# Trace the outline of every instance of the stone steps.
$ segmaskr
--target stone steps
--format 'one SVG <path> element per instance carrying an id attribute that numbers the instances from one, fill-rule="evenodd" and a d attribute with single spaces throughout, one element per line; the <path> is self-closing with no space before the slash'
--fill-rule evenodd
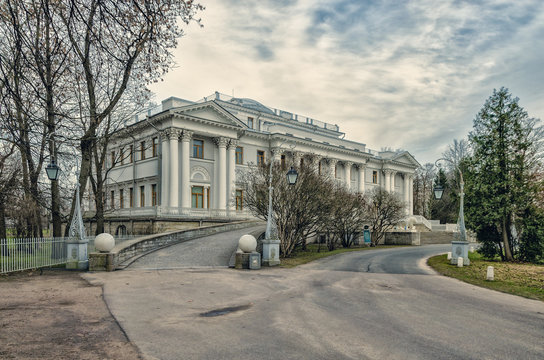
<path id="1" fill-rule="evenodd" d="M 451 232 L 439 231 L 441 232 L 421 232 L 420 241 L 421 245 L 436 244 L 447 244 L 451 243 L 451 241 L 455 240 L 455 233 Z"/>

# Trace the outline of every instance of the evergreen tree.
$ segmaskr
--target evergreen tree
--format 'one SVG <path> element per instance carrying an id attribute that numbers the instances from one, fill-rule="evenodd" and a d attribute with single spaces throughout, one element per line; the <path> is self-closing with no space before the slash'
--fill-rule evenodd
<path id="1" fill-rule="evenodd" d="M 493 95 L 486 101 L 474 121 L 474 127 L 469 137 L 473 152 L 466 177 L 467 215 L 469 225 L 476 233 L 479 241 L 484 243 L 483 249 L 488 257 L 499 253 L 504 260 L 513 261 L 524 248 L 519 242 L 523 240 L 525 217 L 535 197 L 536 191 L 534 182 L 530 181 L 538 160 L 538 147 L 541 130 L 536 119 L 530 118 L 525 110 L 518 103 L 519 99 L 512 96 L 505 87 L 493 91 Z"/>

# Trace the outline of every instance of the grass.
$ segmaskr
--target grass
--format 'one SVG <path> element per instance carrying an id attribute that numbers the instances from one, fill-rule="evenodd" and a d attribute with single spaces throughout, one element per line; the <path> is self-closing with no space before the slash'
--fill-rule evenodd
<path id="1" fill-rule="evenodd" d="M 441 274 L 461 280 L 471 284 L 515 295 L 537 300 L 544 301 L 544 266 L 526 263 L 512 263 L 497 261 L 484 260 L 480 254 L 476 252 L 468 254 L 472 265 L 459 268 L 455 265 L 450 265 L 446 255 L 441 255 L 433 257 L 428 260 L 428 265 Z M 494 266 L 494 281 L 486 281 L 487 266 Z"/>
<path id="2" fill-rule="evenodd" d="M 326 246 L 322 244 L 320 252 L 318 252 L 319 246 L 318 244 L 308 244 L 306 250 L 299 249 L 294 251 L 290 257 L 281 259 L 280 267 L 291 268 L 322 258 L 342 253 L 356 251 L 363 251 L 375 249 L 397 248 L 403 245 L 380 245 L 376 247 L 360 246 L 356 246 L 349 248 L 339 248 L 332 251 L 329 251 Z"/>

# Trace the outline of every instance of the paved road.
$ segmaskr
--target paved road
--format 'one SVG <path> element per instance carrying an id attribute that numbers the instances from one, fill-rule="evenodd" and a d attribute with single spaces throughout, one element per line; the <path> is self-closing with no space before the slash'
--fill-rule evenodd
<path id="1" fill-rule="evenodd" d="M 240 271 L 229 269 L 138 270 L 85 275 L 91 281 L 104 284 L 104 298 L 131 340 L 151 359 L 385 359 L 544 359 L 544 303 L 525 299 L 480 288 L 418 269 L 418 257 L 445 251 L 440 245 L 416 248 L 387 249 L 345 254 L 293 269 L 265 269 L 258 271 Z M 391 259 L 400 264 L 391 265 Z M 397 274 L 402 271 L 410 274 Z"/>
<path id="2" fill-rule="evenodd" d="M 200 267 L 228 267 L 229 260 L 232 254 L 237 248 L 239 239 L 242 235 L 250 233 L 255 230 L 264 229 L 264 226 L 260 225 L 254 227 L 246 228 L 223 233 L 219 233 L 167 247 L 140 258 L 129 266 L 128 269 L 170 269 Z"/>

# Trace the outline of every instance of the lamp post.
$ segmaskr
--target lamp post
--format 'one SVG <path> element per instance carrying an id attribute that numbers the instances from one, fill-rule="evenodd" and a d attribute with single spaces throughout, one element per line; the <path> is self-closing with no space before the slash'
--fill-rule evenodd
<path id="1" fill-rule="evenodd" d="M 270 162 L 269 177 L 269 195 L 268 208 L 267 223 L 265 235 L 265 239 L 262 241 L 263 247 L 263 258 L 262 265 L 271 266 L 279 265 L 280 262 L 279 257 L 279 247 L 280 241 L 277 237 L 277 233 L 272 239 L 272 230 L 275 226 L 273 218 L 272 201 L 273 189 L 272 182 L 273 178 L 272 175 L 273 161 Z M 292 166 L 286 175 L 289 186 L 295 185 L 298 178 L 298 173 Z"/>
<path id="2" fill-rule="evenodd" d="M 457 257 L 463 257 L 463 265 L 469 265 L 470 261 L 468 257 L 468 243 L 466 239 L 466 233 L 464 217 L 464 181 L 462 172 L 458 164 L 450 160 L 443 158 L 441 158 L 435 161 L 435 166 L 440 167 L 439 161 L 443 160 L 451 163 L 459 173 L 460 179 L 460 190 L 459 194 L 460 198 L 460 206 L 458 220 L 460 237 L 460 241 L 452 241 L 452 255 L 451 264 L 457 264 Z M 444 189 L 439 183 L 433 188 L 434 195 L 437 200 L 441 200 Z"/>

